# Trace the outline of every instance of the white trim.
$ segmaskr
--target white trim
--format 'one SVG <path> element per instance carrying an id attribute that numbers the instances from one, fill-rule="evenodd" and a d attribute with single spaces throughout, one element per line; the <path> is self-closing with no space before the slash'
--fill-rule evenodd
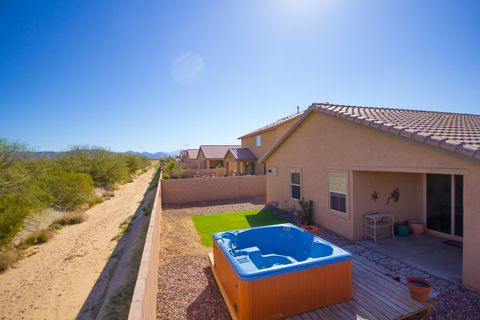
<path id="1" fill-rule="evenodd" d="M 450 235 L 454 235 L 455 229 L 455 204 L 456 206 L 455 199 L 455 175 L 450 175 L 451 193 L 451 209 L 450 207 L 451 213 L 450 211 L 451 226 Z"/>
<path id="2" fill-rule="evenodd" d="M 450 240 L 454 240 L 458 241 L 463 242 L 463 237 L 455 235 L 455 204 L 456 206 L 455 199 L 455 174 L 449 174 L 451 182 L 450 187 L 451 185 L 451 214 L 450 212 L 451 224 L 450 233 L 446 233 L 431 229 L 428 228 L 427 204 L 428 200 L 427 198 L 428 194 L 427 189 L 427 173 L 424 174 L 423 183 L 424 197 L 423 195 L 424 203 L 423 205 L 424 209 L 424 220 L 426 233 L 433 236 Z M 438 174 L 436 173 L 429 173 L 432 174 Z"/>
<path id="3" fill-rule="evenodd" d="M 344 170 L 339 171 L 335 170 L 330 170 L 328 173 L 327 185 L 328 195 L 327 193 L 328 199 L 328 207 L 329 213 L 346 218 L 350 217 L 349 216 L 349 200 L 348 193 L 349 189 L 348 176 L 348 171 Z M 339 211 L 331 208 L 331 193 L 335 193 L 342 194 L 345 196 L 345 212 Z M 345 184 L 344 189 L 345 187 L 345 192 L 332 191 L 331 192 L 330 180 L 330 179 L 332 175 L 339 175 L 343 176 L 345 180 L 344 182 Z"/>
<path id="4" fill-rule="evenodd" d="M 290 189 L 290 196 L 291 200 L 298 201 L 302 198 L 303 194 L 302 181 L 303 183 L 302 173 L 301 169 L 297 169 L 291 168 L 289 171 L 289 177 L 290 183 L 289 181 Z M 299 199 L 293 198 L 292 195 L 292 186 L 298 186 L 300 189 L 300 195 Z M 300 183 L 301 184 L 298 184 L 292 183 L 292 179 L 291 177 L 292 173 L 299 173 Z"/>

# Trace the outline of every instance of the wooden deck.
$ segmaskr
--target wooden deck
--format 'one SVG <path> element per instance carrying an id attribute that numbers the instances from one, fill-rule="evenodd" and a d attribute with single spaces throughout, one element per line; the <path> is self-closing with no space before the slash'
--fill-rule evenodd
<path id="1" fill-rule="evenodd" d="M 422 315 L 426 318 L 429 310 L 427 305 L 418 302 L 412 299 L 406 286 L 380 273 L 358 258 L 354 257 L 352 262 L 352 282 L 353 296 L 352 300 L 290 317 L 286 319 L 293 320 L 318 320 L 323 319 L 327 320 L 374 319 L 407 319 L 412 316 L 417 315 Z M 217 276 L 213 267 L 213 257 L 209 255 L 209 262 L 227 306 L 230 312 L 233 311 L 221 285 L 218 281 Z M 236 319 L 235 315 L 231 315 L 233 319 Z"/>

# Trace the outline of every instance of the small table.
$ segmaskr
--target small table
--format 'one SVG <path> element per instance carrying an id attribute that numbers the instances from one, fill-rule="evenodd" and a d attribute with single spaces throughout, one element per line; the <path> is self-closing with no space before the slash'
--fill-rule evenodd
<path id="1" fill-rule="evenodd" d="M 365 214 L 364 220 L 365 224 L 365 241 L 369 237 L 374 239 L 374 242 L 377 243 L 377 239 L 385 237 L 390 237 L 395 238 L 394 233 L 394 214 L 386 211 L 372 211 Z"/>

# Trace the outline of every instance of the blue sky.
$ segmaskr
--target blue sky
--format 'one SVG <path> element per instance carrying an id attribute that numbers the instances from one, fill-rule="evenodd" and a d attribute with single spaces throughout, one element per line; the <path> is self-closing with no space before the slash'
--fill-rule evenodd
<path id="1" fill-rule="evenodd" d="M 23 141 L 36 150 L 64 150 L 73 145 L 82 144 L 105 146 L 115 151 L 166 151 L 207 144 L 237 143 L 237 137 L 277 119 L 295 112 L 297 105 L 304 109 L 314 102 L 383 106 L 469 113 L 480 113 L 480 8 L 478 1 L 406 0 L 399 1 L 345 0 L 141 1 L 30 1 L 2 0 L 0 6 L 0 137 Z"/>

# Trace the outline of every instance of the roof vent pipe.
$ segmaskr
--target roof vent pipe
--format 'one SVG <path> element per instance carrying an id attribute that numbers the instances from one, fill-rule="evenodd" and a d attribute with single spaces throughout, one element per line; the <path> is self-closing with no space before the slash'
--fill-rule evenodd
<path id="1" fill-rule="evenodd" d="M 297 106 L 297 114 L 299 114 L 299 106 Z"/>

